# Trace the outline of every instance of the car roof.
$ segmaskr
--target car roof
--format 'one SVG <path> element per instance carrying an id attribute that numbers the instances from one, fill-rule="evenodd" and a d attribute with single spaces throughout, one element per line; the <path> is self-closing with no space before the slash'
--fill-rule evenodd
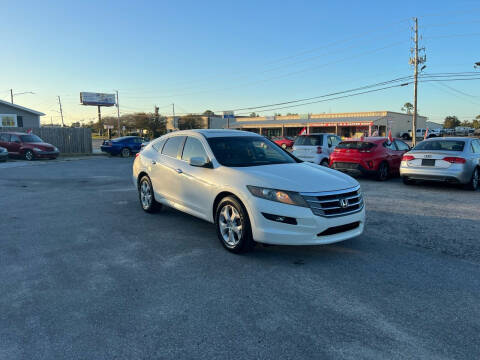
<path id="1" fill-rule="evenodd" d="M 30 134 L 23 132 L 18 132 L 2 131 L 0 129 L 0 133 L 2 133 L 14 135 L 30 135 Z"/>
<path id="2" fill-rule="evenodd" d="M 424 141 L 428 141 L 445 140 L 462 141 L 467 141 L 472 138 L 468 137 L 432 137 L 434 138 L 429 138 L 424 140 Z"/>
<path id="3" fill-rule="evenodd" d="M 262 136 L 253 132 L 237 130 L 227 129 L 194 129 L 190 130 L 184 130 L 172 132 L 166 135 L 181 135 L 186 136 L 194 134 L 200 134 L 207 138 L 218 137 L 222 137 L 245 136 L 258 136 L 258 137 Z"/>
<path id="4" fill-rule="evenodd" d="M 303 134 L 298 136 L 304 136 L 319 135 L 333 135 L 335 134 L 325 133 L 311 133 L 307 134 Z"/>

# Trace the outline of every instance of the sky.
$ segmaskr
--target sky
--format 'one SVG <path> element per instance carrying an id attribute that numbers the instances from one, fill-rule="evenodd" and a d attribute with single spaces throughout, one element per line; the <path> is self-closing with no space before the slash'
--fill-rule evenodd
<path id="1" fill-rule="evenodd" d="M 10 100 L 10 88 L 14 93 L 33 92 L 14 96 L 15 103 L 43 112 L 42 123 L 59 123 L 57 95 L 61 97 L 66 123 L 97 120 L 97 107 L 79 105 L 79 92 L 84 91 L 112 93 L 118 89 L 121 114 L 139 111 L 152 112 L 155 105 L 160 107 L 160 114 L 171 115 L 173 102 L 177 113 L 193 113 L 207 110 L 220 111 L 269 104 L 332 93 L 410 75 L 414 72 L 408 61 L 412 44 L 412 17 L 418 17 L 421 48 L 425 47 L 427 59 L 425 73 L 474 72 L 473 63 L 480 61 L 480 2 L 472 1 L 286 1 L 182 1 L 48 1 L 0 0 L 2 27 L 0 34 L 3 53 L 0 59 L 0 99 Z M 472 119 L 480 113 L 480 80 L 440 83 L 419 83 L 418 113 L 440 123 L 446 115 L 456 115 L 462 120 Z M 404 102 L 413 102 L 413 85 L 367 94 L 275 111 L 257 112 L 268 116 L 274 113 L 319 113 L 387 110 L 400 112 Z M 102 108 L 103 116 L 116 114 L 116 108 Z"/>

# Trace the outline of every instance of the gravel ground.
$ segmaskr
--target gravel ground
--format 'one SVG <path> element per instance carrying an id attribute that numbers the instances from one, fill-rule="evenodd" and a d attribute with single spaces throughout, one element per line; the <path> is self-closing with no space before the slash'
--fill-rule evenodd
<path id="1" fill-rule="evenodd" d="M 257 247 L 254 252 L 241 256 L 230 254 L 222 248 L 211 224 L 170 209 L 154 214 L 145 214 L 141 209 L 130 179 L 132 159 L 98 157 L 0 164 L 0 187 L 2 215 L 0 219 L 0 360 L 37 359 L 290 359 L 480 359 L 480 262 L 478 256 L 478 201 L 480 194 L 443 186 L 405 186 L 397 179 L 382 183 L 361 179 L 366 198 L 368 223 L 364 234 L 352 240 L 326 246 L 291 247 L 285 246 Z"/>
<path id="2" fill-rule="evenodd" d="M 404 185 L 398 177 L 385 182 L 380 182 L 362 178 L 360 181 L 365 195 L 367 207 L 367 233 L 376 241 L 403 243 L 422 247 L 476 262 L 480 262 L 480 191 L 472 192 L 457 186 L 433 183 L 426 183 L 410 186 Z"/>

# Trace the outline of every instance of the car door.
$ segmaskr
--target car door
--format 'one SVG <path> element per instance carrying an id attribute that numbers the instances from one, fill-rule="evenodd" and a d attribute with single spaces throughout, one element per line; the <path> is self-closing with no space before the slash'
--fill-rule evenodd
<path id="1" fill-rule="evenodd" d="M 200 157 L 204 158 L 210 164 L 210 159 L 205 149 L 205 146 L 199 138 L 192 136 L 188 136 L 184 144 L 181 159 L 181 176 L 178 177 L 179 181 L 179 201 L 186 207 L 188 212 L 205 219 L 209 218 L 210 205 L 212 202 L 212 191 L 214 187 L 212 180 L 212 174 L 215 170 L 208 167 L 198 167 L 190 165 L 190 159 L 193 157 Z"/>
<path id="2" fill-rule="evenodd" d="M 474 165 L 479 166 L 480 166 L 480 140 L 475 139 L 473 140 L 472 141 L 472 145 L 473 159 Z"/>
<path id="3" fill-rule="evenodd" d="M 10 137 L 8 144 L 7 149 L 10 154 L 19 155 L 21 154 L 21 140 L 19 136 L 14 134 L 11 134 Z"/>
<path id="4" fill-rule="evenodd" d="M 157 152 L 157 156 L 150 159 L 151 163 L 151 179 L 155 194 L 159 199 L 162 198 L 166 199 L 171 205 L 175 207 L 179 200 L 179 176 L 181 172 L 180 166 L 182 161 L 178 158 L 185 138 L 185 136 L 172 136 L 167 139 L 160 152 Z"/>

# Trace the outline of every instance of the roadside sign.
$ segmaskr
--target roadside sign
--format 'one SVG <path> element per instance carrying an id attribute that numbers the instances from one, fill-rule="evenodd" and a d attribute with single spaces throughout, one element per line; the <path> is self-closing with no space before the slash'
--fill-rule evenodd
<path id="1" fill-rule="evenodd" d="M 116 98 L 115 94 L 96 93 L 88 92 L 81 92 L 80 95 L 80 103 L 83 105 L 106 106 L 114 106 L 116 103 Z"/>

